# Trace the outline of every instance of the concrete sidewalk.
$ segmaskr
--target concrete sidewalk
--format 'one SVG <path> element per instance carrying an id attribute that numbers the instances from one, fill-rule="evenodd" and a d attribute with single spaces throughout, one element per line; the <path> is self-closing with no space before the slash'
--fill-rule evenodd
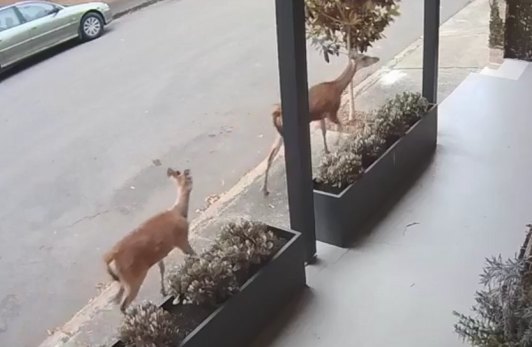
<path id="1" fill-rule="evenodd" d="M 260 192 L 263 177 L 264 163 L 250 172 L 192 223 L 193 236 L 192 245 L 199 250 L 206 247 L 216 235 L 222 222 L 233 217 L 247 216 L 282 227 L 289 227 L 284 160 L 281 155 L 275 162 L 271 170 L 270 183 L 270 196 L 265 199 Z M 476 0 L 441 26 L 440 57 L 439 96 L 440 101 L 450 94 L 471 72 L 479 71 L 488 64 L 489 52 L 487 45 L 488 41 L 488 32 L 489 10 L 488 0 Z M 41 347 L 60 346 L 96 346 L 109 343 L 121 321 L 119 310 L 109 301 L 117 288 L 109 287 L 102 291 L 101 295 L 93 300 L 67 324 L 53 332 L 49 338 L 40 345 Z M 391 62 L 357 87 L 357 109 L 362 110 L 369 110 L 379 106 L 387 98 L 401 91 L 421 91 L 422 41 L 418 40 Z M 148 276 L 137 302 L 144 299 L 160 300 L 158 274 L 154 269 Z M 322 154 L 322 143 L 320 137 L 314 131 L 312 136 L 313 152 L 313 164 L 317 165 Z M 181 262 L 182 256 L 175 251 L 171 256 L 173 262 Z M 336 135 L 330 131 L 331 145 L 336 141 L 331 140 Z"/>
<path id="2" fill-rule="evenodd" d="M 107 2 L 109 3 L 113 13 L 115 19 L 121 17 L 125 15 L 144 8 L 151 5 L 159 2 L 164 0 L 111 0 Z"/>

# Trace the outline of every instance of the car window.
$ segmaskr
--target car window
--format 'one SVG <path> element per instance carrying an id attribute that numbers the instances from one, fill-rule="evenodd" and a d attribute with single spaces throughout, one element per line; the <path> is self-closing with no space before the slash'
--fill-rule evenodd
<path id="1" fill-rule="evenodd" d="M 44 17 L 48 15 L 53 11 L 54 7 L 53 5 L 44 3 L 32 3 L 28 4 L 18 5 L 17 8 L 19 10 L 26 21 L 32 21 Z"/>
<path id="2" fill-rule="evenodd" d="M 10 7 L 2 10 L 0 10 L 0 32 L 11 28 L 17 26 L 21 24 L 21 22 L 14 8 Z"/>

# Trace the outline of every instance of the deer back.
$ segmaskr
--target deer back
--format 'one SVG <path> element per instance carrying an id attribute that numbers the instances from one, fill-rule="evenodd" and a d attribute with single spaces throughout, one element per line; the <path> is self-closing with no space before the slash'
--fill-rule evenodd
<path id="1" fill-rule="evenodd" d="M 117 243 L 113 249 L 114 259 L 120 267 L 121 271 L 149 268 L 167 255 L 178 243 L 182 236 L 188 234 L 188 223 L 186 219 L 170 211 L 166 211 L 151 218 L 138 227 Z"/>

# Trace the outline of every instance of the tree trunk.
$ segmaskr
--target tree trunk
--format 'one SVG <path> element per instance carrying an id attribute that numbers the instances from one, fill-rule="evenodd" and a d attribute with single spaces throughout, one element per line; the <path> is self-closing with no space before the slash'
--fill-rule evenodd
<path id="1" fill-rule="evenodd" d="M 348 116 L 349 121 L 353 121 L 355 117 L 355 104 L 354 85 L 352 80 L 351 80 L 348 87 L 349 91 L 350 100 L 349 105 L 349 118 Z M 352 45 L 351 44 L 350 30 L 348 28 L 347 33 L 347 45 L 348 59 L 351 59 L 349 55 L 351 54 Z"/>

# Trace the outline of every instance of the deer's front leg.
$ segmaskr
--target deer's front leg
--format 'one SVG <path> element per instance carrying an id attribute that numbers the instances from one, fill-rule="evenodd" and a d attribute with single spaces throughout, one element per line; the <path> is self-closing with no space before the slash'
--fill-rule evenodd
<path id="1" fill-rule="evenodd" d="M 163 260 L 160 260 L 158 263 L 159 268 L 160 272 L 161 294 L 162 296 L 166 296 L 166 291 L 164 283 L 164 277 L 165 269 L 165 265 Z"/>
<path id="2" fill-rule="evenodd" d="M 329 148 L 328 150 L 326 135 L 327 130 L 326 128 L 325 119 L 321 119 L 320 122 L 320 126 L 321 128 L 324 145 L 324 150 L 325 154 L 328 154 L 329 152 Z"/>

